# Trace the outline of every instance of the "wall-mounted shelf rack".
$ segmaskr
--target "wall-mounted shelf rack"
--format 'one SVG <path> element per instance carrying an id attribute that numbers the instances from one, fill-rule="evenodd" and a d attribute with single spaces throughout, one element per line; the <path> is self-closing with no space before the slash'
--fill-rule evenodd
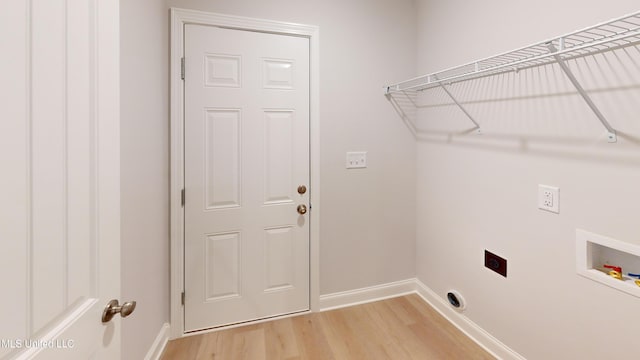
<path id="1" fill-rule="evenodd" d="M 593 102 L 565 62 L 568 60 L 640 44 L 640 11 L 578 31 L 528 46 L 476 61 L 437 72 L 417 77 L 384 87 L 384 91 L 387 96 L 394 93 L 412 91 L 420 91 L 437 87 L 441 87 L 454 102 L 474 124 L 479 131 L 480 126 L 447 88 L 447 85 L 476 78 L 510 72 L 517 72 L 521 70 L 553 63 L 558 63 L 563 71 L 598 119 L 606 129 L 609 142 L 616 142 L 616 132 Z"/>

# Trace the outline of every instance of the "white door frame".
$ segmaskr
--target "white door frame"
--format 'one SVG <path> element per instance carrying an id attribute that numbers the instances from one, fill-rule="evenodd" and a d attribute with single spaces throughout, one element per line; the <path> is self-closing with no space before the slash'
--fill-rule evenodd
<path id="1" fill-rule="evenodd" d="M 319 172 L 320 166 L 319 151 L 319 29 L 315 26 L 304 25 L 197 11 L 184 9 L 171 8 L 170 102 L 171 180 L 170 190 L 171 284 L 170 289 L 171 315 L 171 338 L 175 339 L 184 336 L 184 315 L 181 295 L 184 290 L 184 209 L 181 202 L 184 183 L 184 88 L 181 76 L 181 60 L 184 50 L 184 24 L 195 24 L 245 30 L 308 37 L 310 45 L 310 201 L 312 208 L 310 218 L 310 311 L 319 311 L 319 220 L 320 200 Z"/>

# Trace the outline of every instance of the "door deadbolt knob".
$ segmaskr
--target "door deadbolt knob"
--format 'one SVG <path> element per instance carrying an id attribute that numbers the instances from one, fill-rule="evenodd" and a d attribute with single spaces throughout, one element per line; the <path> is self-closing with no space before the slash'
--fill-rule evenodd
<path id="1" fill-rule="evenodd" d="M 110 321 L 115 315 L 115 314 L 120 313 L 121 318 L 124 318 L 128 316 L 134 311 L 136 307 L 136 301 L 126 302 L 121 305 L 120 306 L 118 300 L 113 299 L 106 305 L 102 315 L 102 323 L 106 323 Z"/>
<path id="2" fill-rule="evenodd" d="M 306 205 L 302 204 L 301 204 L 297 206 L 297 212 L 302 215 L 306 214 L 307 213 L 307 209 Z"/>
<path id="3" fill-rule="evenodd" d="M 307 189 L 305 185 L 301 185 L 297 188 L 297 192 L 301 195 L 306 193 Z"/>

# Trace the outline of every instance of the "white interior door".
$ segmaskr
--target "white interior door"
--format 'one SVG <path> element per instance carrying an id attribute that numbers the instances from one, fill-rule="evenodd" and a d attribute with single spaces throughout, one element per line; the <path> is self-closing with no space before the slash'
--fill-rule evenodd
<path id="1" fill-rule="evenodd" d="M 4 250 L 0 251 L 0 267 L 3 278 L 0 302 L 0 359 L 117 359 L 121 357 L 118 321 L 102 325 L 101 316 L 106 301 L 119 295 L 119 142 L 118 73 L 118 1 L 48 0 L 47 1 L 5 1 L 0 19 L 0 44 L 4 55 L 0 57 L 0 100 L 0 161 L 2 172 L 0 179 L 0 239 Z"/>
<path id="2" fill-rule="evenodd" d="M 185 25 L 185 32 L 185 252 L 185 331 L 191 331 L 300 311 L 309 310 L 309 217 L 299 206 L 308 207 L 309 190 L 297 192 L 299 186 L 309 187 L 309 38 L 230 29 L 199 25 Z"/>

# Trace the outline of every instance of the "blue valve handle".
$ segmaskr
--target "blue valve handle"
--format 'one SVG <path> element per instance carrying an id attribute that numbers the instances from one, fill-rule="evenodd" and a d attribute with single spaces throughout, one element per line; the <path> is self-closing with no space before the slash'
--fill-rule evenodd
<path id="1" fill-rule="evenodd" d="M 640 278 L 640 274 L 638 274 L 628 273 L 628 276 Z"/>

